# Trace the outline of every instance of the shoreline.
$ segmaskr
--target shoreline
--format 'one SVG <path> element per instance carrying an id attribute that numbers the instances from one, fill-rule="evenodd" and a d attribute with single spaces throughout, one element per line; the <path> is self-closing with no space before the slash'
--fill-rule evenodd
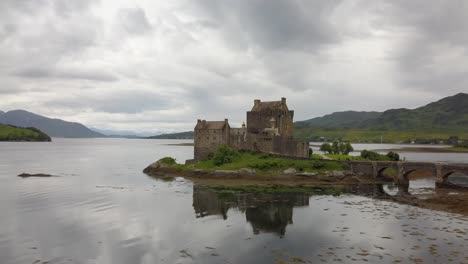
<path id="1" fill-rule="evenodd" d="M 181 177 L 190 181 L 195 185 L 200 185 L 212 188 L 223 188 L 239 192 L 265 192 L 265 190 L 271 190 L 274 192 L 293 192 L 295 188 L 299 191 L 314 187 L 327 188 L 341 190 L 343 194 L 350 194 L 366 196 L 367 195 L 356 192 L 345 191 L 347 189 L 358 188 L 361 186 L 375 186 L 389 184 L 390 182 L 383 179 L 375 179 L 368 176 L 362 176 L 350 175 L 338 177 L 332 176 L 318 175 L 314 177 L 303 177 L 295 175 L 255 176 L 229 174 L 225 172 L 212 172 L 191 170 L 183 171 L 173 168 L 161 168 L 154 170 L 144 172 L 150 177 L 164 181 L 172 181 L 177 177 Z M 370 196 L 373 198 L 414 206 L 426 209 L 460 214 L 468 217 L 468 192 L 466 189 L 452 188 L 435 189 L 434 193 L 427 196 L 427 194 L 421 194 L 399 193 L 395 195 L 391 195 L 386 193 L 382 196 Z"/>
<path id="2" fill-rule="evenodd" d="M 151 164 L 142 171 L 150 177 L 164 181 L 171 181 L 178 177 L 182 177 L 196 184 L 226 188 L 236 190 L 245 190 L 253 192 L 260 192 L 271 189 L 274 191 L 293 191 L 296 187 L 298 191 L 313 187 L 334 188 L 340 190 L 350 189 L 355 188 L 359 189 L 359 186 L 381 186 L 392 183 L 387 179 L 377 179 L 364 175 L 358 175 L 346 170 L 325 171 L 313 173 L 291 171 L 290 173 L 281 172 L 259 175 L 255 173 L 255 170 L 248 169 L 230 170 L 216 170 L 184 169 L 168 166 L 158 161 Z M 443 211 L 456 214 L 468 215 L 468 192 L 466 188 L 459 188 L 455 187 L 441 188 L 434 187 L 434 192 L 428 196 L 427 194 L 414 194 L 408 193 L 408 187 L 400 186 L 402 189 L 395 195 L 391 195 L 386 193 L 381 197 L 374 197 L 381 199 L 414 206 L 431 210 Z M 430 177 L 417 174 L 412 177 L 413 179 L 430 178 Z M 355 193 L 349 192 L 360 196 L 359 192 Z"/>
<path id="3" fill-rule="evenodd" d="M 447 148 L 441 147 L 441 148 L 421 147 L 403 147 L 405 148 L 400 148 L 380 149 L 376 149 L 372 151 L 381 152 L 386 152 L 390 151 L 404 153 L 468 153 L 468 149 L 464 150 L 459 150 L 451 149 L 451 147 Z"/>

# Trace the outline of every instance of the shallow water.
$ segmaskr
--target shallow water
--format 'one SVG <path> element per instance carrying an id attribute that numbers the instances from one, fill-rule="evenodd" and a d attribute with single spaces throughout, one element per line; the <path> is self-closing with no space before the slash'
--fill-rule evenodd
<path id="1" fill-rule="evenodd" d="M 352 192 L 336 196 L 305 193 L 225 193 L 201 186 L 196 186 L 180 177 L 170 183 L 143 175 L 140 171 L 150 163 L 166 155 L 176 157 L 179 162 L 192 157 L 192 147 L 167 145 L 168 141 L 160 140 L 98 139 L 56 139 L 51 143 L 0 143 L 0 263 L 153 263 L 292 263 L 311 262 L 392 263 L 399 260 L 403 263 L 422 261 L 426 263 L 468 263 L 465 251 L 468 246 L 468 217 L 459 215 L 428 210 L 377 199 L 373 186 L 356 187 Z M 23 179 L 15 176 L 23 172 L 53 174 L 61 177 Z M 421 189 L 416 181 L 413 189 Z"/>

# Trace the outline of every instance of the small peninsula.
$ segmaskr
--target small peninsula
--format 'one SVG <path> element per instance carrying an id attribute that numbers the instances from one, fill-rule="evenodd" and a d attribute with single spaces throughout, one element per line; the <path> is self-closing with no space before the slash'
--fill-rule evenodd
<path id="1" fill-rule="evenodd" d="M 7 125 L 0 124 L 0 141 L 12 141 L 35 142 L 51 142 L 51 137 L 46 134 L 38 129 L 30 127 L 28 128 L 24 128 Z"/>

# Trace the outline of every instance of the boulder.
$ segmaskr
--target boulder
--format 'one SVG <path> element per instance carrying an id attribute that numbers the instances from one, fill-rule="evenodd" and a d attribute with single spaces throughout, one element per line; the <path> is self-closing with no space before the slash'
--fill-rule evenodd
<path id="1" fill-rule="evenodd" d="M 53 175 L 47 174 L 43 174 L 41 173 L 37 174 L 21 173 L 23 174 L 19 174 L 18 177 L 26 178 L 31 177 L 54 177 Z"/>
<path id="2" fill-rule="evenodd" d="M 256 171 L 254 169 L 246 168 L 242 168 L 238 170 L 238 173 L 241 175 L 247 175 L 252 176 L 256 175 Z"/>
<path id="3" fill-rule="evenodd" d="M 282 173 L 286 175 L 292 175 L 296 174 L 297 171 L 293 168 L 289 168 L 287 169 L 282 172 Z"/>
<path id="4" fill-rule="evenodd" d="M 304 172 L 303 173 L 299 173 L 295 174 L 298 176 L 305 177 L 316 177 L 317 175 L 316 173 L 312 173 Z"/>
<path id="5" fill-rule="evenodd" d="M 331 175 L 335 177 L 339 177 L 340 178 L 345 176 L 345 173 L 343 171 L 339 171 L 335 170 L 331 172 Z"/>

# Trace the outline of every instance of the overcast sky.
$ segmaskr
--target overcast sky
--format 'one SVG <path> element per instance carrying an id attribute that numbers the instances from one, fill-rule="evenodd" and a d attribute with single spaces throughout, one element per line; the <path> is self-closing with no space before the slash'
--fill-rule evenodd
<path id="1" fill-rule="evenodd" d="M 295 110 L 295 121 L 344 110 L 383 110 L 402 107 L 414 108 L 449 95 L 468 91 L 468 1 L 442 0 L 438 1 L 418 0 L 407 1 L 329 0 L 318 1 L 310 0 L 143 0 L 139 1 L 107 0 L 0 0 L 0 110 L 23 109 L 51 117 L 81 122 L 88 126 L 104 129 L 156 132 L 191 130 L 198 118 L 211 120 L 229 118 L 234 126 L 245 120 L 245 112 L 252 107 L 254 98 L 273 101 L 287 96 L 289 108 Z"/>

